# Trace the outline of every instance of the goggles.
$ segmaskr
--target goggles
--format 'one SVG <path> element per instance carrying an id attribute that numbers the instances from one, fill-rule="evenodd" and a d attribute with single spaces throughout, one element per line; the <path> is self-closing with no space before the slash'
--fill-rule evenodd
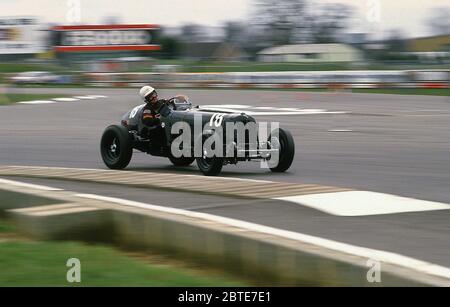
<path id="1" fill-rule="evenodd" d="M 154 91 L 146 97 L 146 101 L 151 102 L 153 99 L 158 97 L 158 95 L 156 91 Z"/>

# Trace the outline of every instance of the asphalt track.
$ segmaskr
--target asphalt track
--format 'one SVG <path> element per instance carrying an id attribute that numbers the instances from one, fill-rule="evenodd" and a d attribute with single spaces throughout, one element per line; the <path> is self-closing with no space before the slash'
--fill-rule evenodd
<path id="1" fill-rule="evenodd" d="M 292 168 L 286 174 L 273 174 L 259 167 L 259 163 L 245 163 L 224 167 L 223 176 L 278 181 L 312 183 L 388 193 L 421 199 L 450 203 L 450 97 L 380 95 L 337 93 L 319 93 L 219 90 L 161 90 L 160 96 L 170 96 L 180 93 L 186 93 L 195 104 L 238 104 L 263 107 L 319 109 L 349 112 L 344 114 L 257 116 L 259 121 L 278 121 L 294 135 L 296 143 L 296 157 Z M 361 246 L 390 251 L 450 267 L 450 210 L 353 217 L 338 217 L 294 204 L 271 200 L 245 201 L 226 197 L 206 196 L 113 186 L 23 179 L 32 182 L 47 183 L 51 186 L 61 186 L 79 192 L 106 195 L 162 205 L 168 205 L 251 221 L 257 223 L 323 237 Z M 23 91 L 74 95 L 107 95 L 107 99 L 67 102 L 48 105 L 17 105 L 0 107 L 0 165 L 16 165 L 56 166 L 105 169 L 98 152 L 99 139 L 106 125 L 117 122 L 125 111 L 140 103 L 134 89 L 10 89 L 11 92 Z M 171 166 L 166 159 L 136 154 L 127 170 L 173 172 L 188 174 L 200 174 L 196 166 L 181 169 Z"/>

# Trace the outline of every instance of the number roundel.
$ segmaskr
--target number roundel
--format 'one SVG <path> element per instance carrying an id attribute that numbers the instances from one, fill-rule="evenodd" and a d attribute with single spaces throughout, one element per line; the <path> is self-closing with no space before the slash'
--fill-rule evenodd
<path id="1" fill-rule="evenodd" d="M 210 126 L 220 127 L 221 126 L 223 121 L 224 115 L 219 113 L 214 113 L 211 118 L 210 121 Z"/>

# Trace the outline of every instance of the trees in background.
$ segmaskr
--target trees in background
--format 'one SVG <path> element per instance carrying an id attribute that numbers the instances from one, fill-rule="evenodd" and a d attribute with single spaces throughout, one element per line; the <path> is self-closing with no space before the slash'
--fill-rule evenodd
<path id="1" fill-rule="evenodd" d="M 319 4 L 311 0 L 261 0 L 255 3 L 256 9 L 254 14 L 255 26 L 264 31 L 264 38 L 268 45 L 277 45 L 297 43 L 331 43 L 339 41 L 340 36 L 344 33 L 353 14 L 352 7 L 344 4 L 335 3 Z"/>
<path id="2" fill-rule="evenodd" d="M 182 44 L 180 40 L 175 37 L 169 36 L 162 36 L 159 38 L 159 42 L 161 46 L 161 50 L 160 53 L 161 57 L 165 58 L 166 59 L 174 59 L 178 58 L 181 54 L 182 48 Z"/>
<path id="3" fill-rule="evenodd" d="M 260 32 L 256 35 L 261 38 L 269 45 L 278 45 L 289 44 L 301 39 L 307 32 L 309 24 L 306 0 L 260 0 L 255 3 L 255 7 L 253 15 L 251 19 L 252 24 L 250 25 L 254 32 Z"/>
<path id="4" fill-rule="evenodd" d="M 243 22 L 229 21 L 223 25 L 223 41 L 229 43 L 241 45 L 245 43 L 248 37 L 247 27 L 246 26 Z"/>
<path id="5" fill-rule="evenodd" d="M 200 42 L 205 40 L 208 36 L 207 29 L 203 26 L 198 24 L 190 23 L 192 24 L 187 24 L 182 26 L 181 29 L 181 34 L 180 38 L 182 41 L 189 42 Z"/>
<path id="6" fill-rule="evenodd" d="M 272 46 L 297 43 L 329 43 L 338 42 L 345 31 L 348 23 L 353 13 L 352 9 L 349 5 L 331 3 L 318 5 L 314 0 L 255 0 L 253 10 L 249 20 L 240 22 L 234 21 L 226 22 L 223 26 L 223 33 L 222 40 L 240 47 L 245 50 L 251 55 L 264 48 Z M 201 42 L 207 40 L 209 36 L 208 29 L 202 25 L 194 24 L 187 24 L 179 27 L 179 34 L 162 36 L 163 53 L 175 58 L 183 42 Z"/>
<path id="7" fill-rule="evenodd" d="M 343 34 L 348 27 L 348 23 L 353 14 L 353 9 L 349 5 L 334 3 L 329 3 L 319 6 L 317 11 L 311 13 L 310 20 L 311 41 L 314 43 L 334 43 L 340 41 Z"/>

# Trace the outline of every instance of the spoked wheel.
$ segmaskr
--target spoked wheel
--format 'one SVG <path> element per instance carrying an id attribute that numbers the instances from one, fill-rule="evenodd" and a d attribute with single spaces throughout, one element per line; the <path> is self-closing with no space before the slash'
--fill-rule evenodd
<path id="1" fill-rule="evenodd" d="M 122 169 L 128 166 L 129 162 L 131 161 L 133 149 L 132 144 L 132 140 L 127 129 L 125 127 L 116 125 L 112 125 L 107 128 L 103 134 L 101 141 L 101 155 L 104 162 L 107 167 L 111 169 Z"/>
<path id="2" fill-rule="evenodd" d="M 196 158 L 197 164 L 202 173 L 207 176 L 213 176 L 218 175 L 221 171 L 223 166 L 224 158 L 222 157 L 218 157 L 214 156 L 212 157 L 208 157 L 207 151 L 203 148 L 202 149 L 202 157 L 198 157 Z M 203 144 L 207 137 L 203 136 Z"/>
<path id="3" fill-rule="evenodd" d="M 295 153 L 295 145 L 294 140 L 292 136 L 289 131 L 284 130 L 280 128 L 274 131 L 269 137 L 270 146 L 274 149 L 278 149 L 279 154 L 278 159 L 271 158 L 272 161 L 268 161 L 269 166 L 272 172 L 284 172 L 289 169 L 293 161 Z"/>

